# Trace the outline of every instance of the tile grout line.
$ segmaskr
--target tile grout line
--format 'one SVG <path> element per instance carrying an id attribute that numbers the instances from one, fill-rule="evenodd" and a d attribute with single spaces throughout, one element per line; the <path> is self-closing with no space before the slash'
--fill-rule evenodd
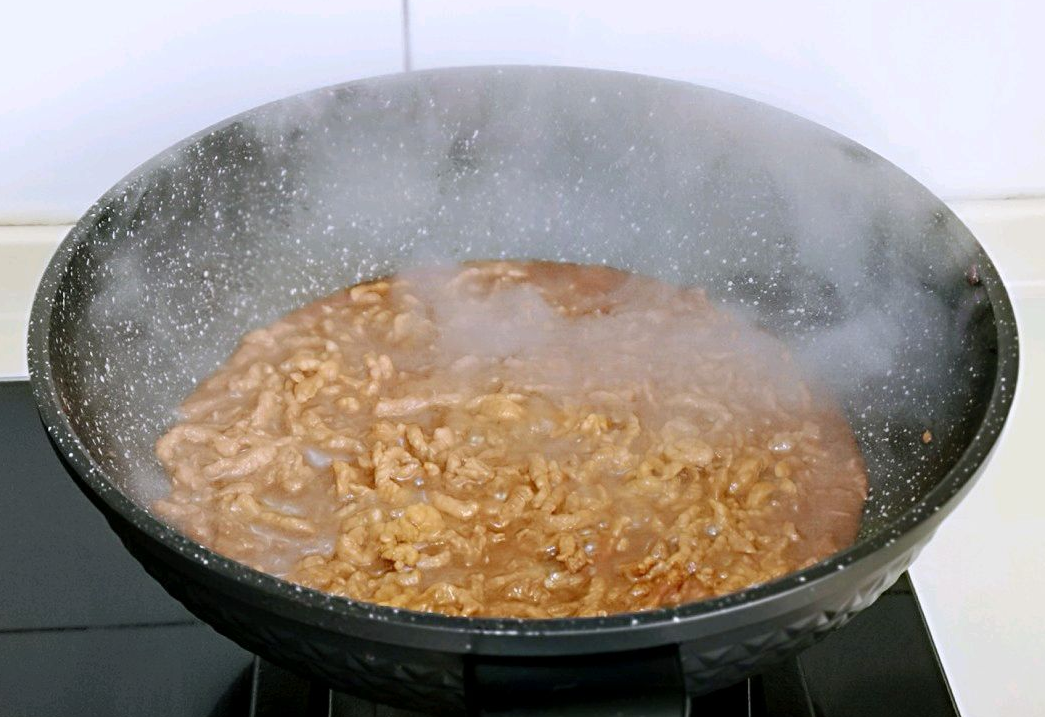
<path id="1" fill-rule="evenodd" d="M 402 0 L 401 6 L 402 20 L 403 65 L 403 72 L 410 72 L 412 68 L 412 54 L 410 24 L 409 0 Z"/>

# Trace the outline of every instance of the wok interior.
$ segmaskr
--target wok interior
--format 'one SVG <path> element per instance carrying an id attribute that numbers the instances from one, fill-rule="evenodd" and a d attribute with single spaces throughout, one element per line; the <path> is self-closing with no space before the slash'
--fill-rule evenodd
<path id="1" fill-rule="evenodd" d="M 866 538 L 929 492 L 954 464 L 982 420 L 995 378 L 997 343 L 993 313 L 984 288 L 966 279 L 972 265 L 989 272 L 989 263 L 970 234 L 941 203 L 907 175 L 850 141 L 796 117 L 747 100 L 684 84 L 607 72 L 542 68 L 442 70 L 359 82 L 294 97 L 244 114 L 154 159 L 99 202 L 73 233 L 79 242 L 56 291 L 50 329 L 50 360 L 59 396 L 76 434 L 117 486 L 142 505 L 166 492 L 166 479 L 153 455 L 153 444 L 191 388 L 229 354 L 243 333 L 347 284 L 435 261 L 510 257 L 607 264 L 680 284 L 697 284 L 789 344 L 800 361 L 835 391 L 856 431 L 867 462 L 871 487 L 860 536 Z"/>

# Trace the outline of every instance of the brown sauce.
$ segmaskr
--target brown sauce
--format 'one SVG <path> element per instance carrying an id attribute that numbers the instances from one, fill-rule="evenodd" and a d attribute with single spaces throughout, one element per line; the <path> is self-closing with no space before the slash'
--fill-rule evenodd
<path id="1" fill-rule="evenodd" d="M 245 337 L 234 355 L 184 402 L 182 420 L 157 442 L 156 452 L 171 478 L 171 495 L 152 506 L 159 515 L 217 552 L 297 583 L 363 601 L 458 615 L 553 617 L 599 615 L 677 604 L 736 591 L 803 567 L 849 545 L 855 537 L 866 492 L 866 472 L 851 429 L 831 399 L 807 384 L 779 343 L 711 305 L 701 292 L 602 267 L 533 262 L 485 262 L 402 274 L 337 292 Z"/>

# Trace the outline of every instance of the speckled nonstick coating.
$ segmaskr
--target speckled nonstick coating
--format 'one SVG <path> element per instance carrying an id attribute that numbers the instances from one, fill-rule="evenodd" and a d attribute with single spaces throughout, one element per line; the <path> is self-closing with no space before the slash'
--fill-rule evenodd
<path id="1" fill-rule="evenodd" d="M 1008 295 L 992 263 L 963 224 L 930 192 L 886 160 L 825 128 L 757 102 L 678 82 L 606 71 L 532 67 L 493 67 L 438 70 L 364 80 L 305 93 L 246 112 L 195 135 L 140 166 L 93 205 L 61 244 L 38 288 L 29 331 L 29 368 L 42 419 L 71 474 L 146 569 L 190 609 L 221 632 L 271 660 L 379 700 L 444 712 L 465 708 L 490 663 L 505 662 L 523 679 L 552 656 L 577 655 L 562 670 L 563 681 L 588 665 L 628 665 L 657 655 L 678 663 L 686 690 L 696 694 L 735 680 L 800 649 L 867 606 L 903 571 L 975 479 L 1002 429 L 1014 394 L 1018 360 L 1017 331 Z M 536 620 L 458 618 L 391 609 L 305 590 L 217 555 L 154 518 L 145 507 L 166 485 L 151 447 L 186 394 L 230 352 L 242 334 L 339 287 L 433 259 L 531 258 L 604 263 L 671 281 L 699 285 L 779 337 L 837 393 L 856 431 L 869 468 L 871 488 L 859 539 L 852 547 L 799 573 L 731 595 L 674 608 L 600 618 Z"/>

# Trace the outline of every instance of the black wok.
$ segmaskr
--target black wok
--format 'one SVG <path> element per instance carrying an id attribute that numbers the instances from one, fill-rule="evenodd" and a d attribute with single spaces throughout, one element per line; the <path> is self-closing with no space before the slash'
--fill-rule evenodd
<path id="1" fill-rule="evenodd" d="M 97 202 L 67 236 L 47 269 L 36 296 L 29 334 L 30 370 L 41 417 L 71 474 L 148 572 L 215 629 L 270 660 L 379 701 L 444 712 L 495 707 L 511 691 L 536 699 L 557 699 L 550 689 L 578 685 L 699 693 L 731 682 L 807 646 L 867 606 L 898 577 L 973 483 L 999 436 L 1014 394 L 1019 356 L 1011 303 L 994 267 L 968 230 L 926 189 L 882 158 L 831 131 L 768 106 L 705 88 L 646 77 L 578 69 L 509 67 L 438 70 L 348 83 L 268 104 L 207 129 L 139 167 Z M 217 555 L 154 518 L 145 506 L 164 492 L 165 480 L 151 449 L 183 397 L 232 350 L 241 334 L 334 289 L 427 258 L 488 258 L 503 256 L 606 263 L 671 281 L 701 285 L 781 338 L 836 391 L 854 427 L 869 468 L 871 488 L 858 541 L 852 547 L 799 573 L 728 596 L 669 609 L 607 617 L 534 621 L 456 618 L 394 610 L 305 590 Z"/>

